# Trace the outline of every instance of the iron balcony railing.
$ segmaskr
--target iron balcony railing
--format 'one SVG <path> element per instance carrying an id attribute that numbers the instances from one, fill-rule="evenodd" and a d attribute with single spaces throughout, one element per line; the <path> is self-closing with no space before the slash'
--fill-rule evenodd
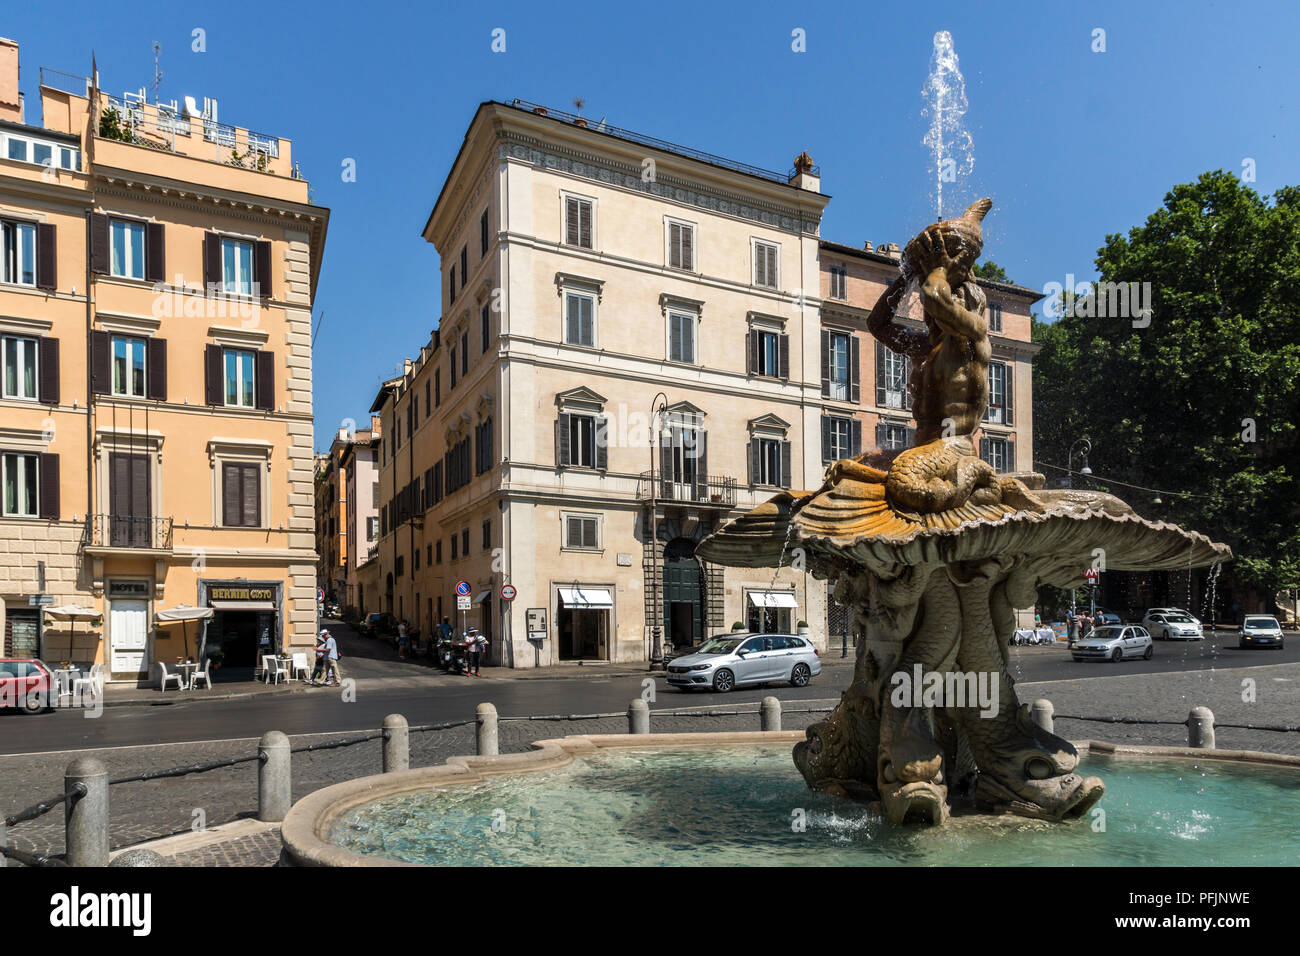
<path id="1" fill-rule="evenodd" d="M 670 502 L 721 507 L 735 507 L 738 480 L 733 477 L 699 474 L 679 480 L 677 476 L 647 471 L 638 476 L 638 498 L 645 500 L 653 499 Z"/>
<path id="2" fill-rule="evenodd" d="M 509 104 L 513 107 L 581 126 L 631 142 L 694 159 L 716 166 L 787 185 L 797 171 L 793 168 L 785 174 L 779 172 L 743 163 L 615 126 L 609 124 L 516 98 Z M 812 174 L 820 176 L 820 167 L 814 165 L 811 169 Z"/>
<path id="3" fill-rule="evenodd" d="M 173 523 L 171 517 L 128 516 L 97 514 L 88 517 L 83 543 L 89 547 L 159 550 L 171 550 Z"/>

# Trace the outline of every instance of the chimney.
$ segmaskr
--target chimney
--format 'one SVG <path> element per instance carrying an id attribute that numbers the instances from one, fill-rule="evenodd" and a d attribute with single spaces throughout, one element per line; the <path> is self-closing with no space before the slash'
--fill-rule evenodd
<path id="1" fill-rule="evenodd" d="M 372 414 L 371 417 L 371 423 L 370 428 L 372 435 L 378 436 L 381 431 L 381 424 L 382 420 L 380 416 Z"/>
<path id="2" fill-rule="evenodd" d="M 869 253 L 874 251 L 874 244 L 870 241 L 864 241 L 864 250 Z"/>
<path id="3" fill-rule="evenodd" d="M 813 192 L 820 192 L 820 172 L 815 170 L 815 164 L 809 153 L 803 151 L 794 160 L 794 172 L 789 178 L 789 183 L 797 188 L 803 189 Z"/>
<path id="4" fill-rule="evenodd" d="M 901 250 L 898 243 L 892 242 L 887 244 L 882 244 L 880 251 L 887 255 L 892 259 L 896 261 L 901 261 Z"/>
<path id="5" fill-rule="evenodd" d="M 19 47 L 16 41 L 0 37 L 0 120 L 20 124 L 24 123 L 22 95 L 19 89 Z"/>

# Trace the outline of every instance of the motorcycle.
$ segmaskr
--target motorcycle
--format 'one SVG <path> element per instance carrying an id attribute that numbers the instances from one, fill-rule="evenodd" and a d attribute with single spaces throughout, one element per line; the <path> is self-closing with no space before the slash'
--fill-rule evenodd
<path id="1" fill-rule="evenodd" d="M 464 642 L 459 642 L 444 638 L 437 644 L 437 664 L 448 673 L 466 673 L 468 669 L 468 644 Z"/>

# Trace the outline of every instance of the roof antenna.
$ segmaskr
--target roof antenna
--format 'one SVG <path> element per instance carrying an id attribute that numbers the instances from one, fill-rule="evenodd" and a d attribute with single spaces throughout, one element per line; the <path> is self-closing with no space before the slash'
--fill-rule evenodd
<path id="1" fill-rule="evenodd" d="M 155 65 L 153 82 L 155 98 L 155 105 L 157 106 L 159 102 L 159 89 L 161 80 L 163 75 L 159 68 L 160 43 L 154 40 L 153 47 Z"/>
<path id="2" fill-rule="evenodd" d="M 585 106 L 585 99 L 578 97 L 573 99 L 573 104 L 577 110 L 577 114 L 581 117 L 582 110 Z"/>

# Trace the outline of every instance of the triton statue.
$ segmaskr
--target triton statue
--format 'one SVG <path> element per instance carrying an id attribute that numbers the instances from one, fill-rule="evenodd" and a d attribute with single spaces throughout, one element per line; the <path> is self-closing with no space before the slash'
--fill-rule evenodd
<path id="1" fill-rule="evenodd" d="M 1111 570 L 1184 569 L 1231 559 L 1228 547 L 1164 522 L 1148 522 L 1113 495 L 1089 491 L 1045 490 L 1041 474 L 999 475 L 975 453 L 975 434 L 987 411 L 989 346 L 985 296 L 970 271 L 982 249 L 982 221 L 993 203 L 983 198 L 959 218 L 930 226 L 905 246 L 901 274 L 876 304 L 868 320 L 869 331 L 892 350 L 911 358 L 917 446 L 900 452 L 876 451 L 832 464 L 818 491 L 782 493 L 718 530 L 696 550 L 701 559 L 739 566 L 781 566 L 788 549 L 799 549 L 812 576 L 836 581 L 835 598 L 848 607 L 858 638 L 854 680 L 829 718 L 809 728 L 793 760 L 812 788 L 878 802 L 892 821 L 943 825 L 952 811 L 1007 812 L 1053 820 L 1080 816 L 1104 794 L 1101 780 L 1074 773 L 1079 758 L 1073 744 L 1032 724 L 1007 671 L 1016 609 L 1033 605 L 1038 585 L 1075 586 L 1101 549 Z M 912 331 L 895 322 L 895 309 L 911 285 L 919 286 L 926 332 Z"/>

